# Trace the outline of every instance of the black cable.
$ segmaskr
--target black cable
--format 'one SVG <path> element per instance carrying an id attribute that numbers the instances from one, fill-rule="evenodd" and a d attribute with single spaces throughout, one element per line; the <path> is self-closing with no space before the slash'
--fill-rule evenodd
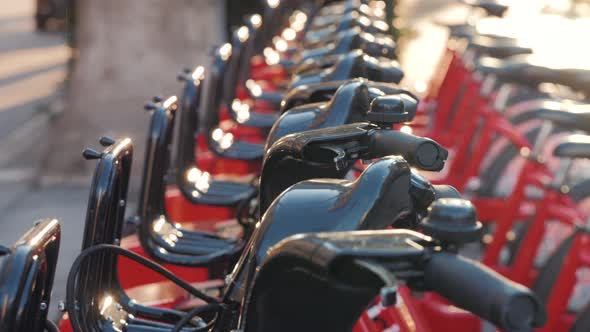
<path id="1" fill-rule="evenodd" d="M 67 278 L 66 291 L 66 307 L 74 332 L 83 331 L 77 314 L 75 294 L 76 286 L 76 279 L 82 263 L 90 256 L 103 251 L 110 251 L 117 255 L 122 255 L 158 273 L 167 278 L 178 286 L 182 288 L 192 295 L 209 303 L 219 303 L 217 299 L 211 297 L 192 286 L 183 280 L 177 277 L 171 272 L 162 266 L 144 257 L 115 245 L 107 244 L 100 244 L 83 250 L 73 263 Z"/>
<path id="2" fill-rule="evenodd" d="M 250 202 L 256 197 L 253 197 L 238 203 L 236 210 L 237 210 L 237 214 L 236 218 L 238 223 L 243 227 L 245 228 L 252 227 L 252 226 L 255 221 L 255 219 L 253 215 L 250 210 Z"/>
<path id="3" fill-rule="evenodd" d="M 252 214 L 249 209 L 251 201 L 257 198 L 259 192 L 256 190 L 247 198 L 239 202 L 236 208 L 237 212 L 237 218 L 236 216 L 237 221 L 241 226 L 245 228 L 247 227 L 251 227 L 253 223 L 252 220 Z M 250 183 L 253 184 L 254 180 Z M 251 220 L 245 220 L 249 218 Z"/>
<path id="4" fill-rule="evenodd" d="M 247 211 L 246 210 L 249 204 L 250 200 L 246 199 L 247 200 L 240 201 L 237 206 L 236 208 L 237 212 L 236 219 L 238 223 L 239 224 L 243 227 L 247 227 L 248 226 L 248 222 L 243 219 L 248 217 L 248 215 Z"/>
<path id="5" fill-rule="evenodd" d="M 45 330 L 48 332 L 60 332 L 58 326 L 52 321 L 48 319 L 46 319 L 45 326 Z"/>
<path id="6" fill-rule="evenodd" d="M 363 169 L 357 166 L 353 166 L 352 169 L 354 171 L 361 173 L 364 171 Z"/>
<path id="7" fill-rule="evenodd" d="M 189 323 L 191 319 L 205 312 L 211 311 L 213 310 L 217 311 L 223 308 L 223 305 L 220 303 L 213 303 L 197 307 L 186 313 L 184 317 L 175 324 L 171 332 L 179 332 Z M 206 331 L 210 329 L 211 321 L 205 326 L 194 330 L 194 332 L 202 331 Z"/>

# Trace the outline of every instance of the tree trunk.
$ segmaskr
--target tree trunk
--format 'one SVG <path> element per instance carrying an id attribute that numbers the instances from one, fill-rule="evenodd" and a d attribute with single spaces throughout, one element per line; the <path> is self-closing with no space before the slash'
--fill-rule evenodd
<path id="1" fill-rule="evenodd" d="M 184 66 L 207 65 L 211 62 L 208 54 L 213 46 L 220 43 L 224 33 L 223 1 L 195 0 L 77 0 L 76 24 L 77 54 L 73 74 L 69 85 L 66 110 L 53 122 L 49 141 L 49 145 L 43 165 L 43 176 L 54 179 L 67 179 L 76 175 L 87 176 L 94 168 L 94 163 L 83 160 L 80 153 L 84 147 L 98 147 L 98 138 L 103 135 L 109 135 L 117 138 L 127 136 L 132 138 L 135 146 L 133 174 L 136 179 L 141 172 L 149 115 L 143 112 L 143 104 L 157 94 L 166 96 L 180 93 L 181 85 L 174 77 Z"/>

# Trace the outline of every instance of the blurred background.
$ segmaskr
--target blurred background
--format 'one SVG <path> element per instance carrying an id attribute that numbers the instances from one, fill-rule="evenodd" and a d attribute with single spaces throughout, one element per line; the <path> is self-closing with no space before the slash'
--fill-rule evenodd
<path id="1" fill-rule="evenodd" d="M 84 160 L 80 154 L 84 147 L 96 147 L 99 136 L 132 137 L 136 147 L 129 210 L 133 210 L 143 154 L 145 135 L 149 117 L 143 110 L 143 104 L 155 95 L 179 94 L 181 86 L 176 80 L 176 75 L 182 68 L 208 64 L 210 49 L 226 40 L 231 27 L 240 24 L 243 14 L 259 12 L 263 0 L 26 0 L 13 1 L 3 0 L 0 4 L 0 243 L 11 244 L 38 218 L 57 217 L 62 224 L 63 240 L 54 297 L 55 303 L 64 297 L 65 272 L 79 249 L 93 162 Z M 437 20 L 462 22 L 467 8 L 451 0 L 400 0 L 398 25 L 403 33 L 400 61 L 407 77 L 404 85 L 418 92 L 424 91 L 429 76 L 437 62 L 445 44 L 446 31 L 433 22 Z M 586 1 L 548 0 L 546 7 L 567 16 L 589 7 Z M 588 49 L 587 37 L 590 29 L 577 27 L 567 38 L 583 38 L 575 47 Z M 554 26 L 545 26 L 547 33 L 535 33 L 545 39 L 536 41 L 539 47 L 555 48 L 549 36 L 559 23 Z M 559 56 L 590 53 L 558 47 Z M 526 33 L 529 22 L 521 18 L 512 21 Z M 522 0 L 538 5 L 542 0 Z"/>

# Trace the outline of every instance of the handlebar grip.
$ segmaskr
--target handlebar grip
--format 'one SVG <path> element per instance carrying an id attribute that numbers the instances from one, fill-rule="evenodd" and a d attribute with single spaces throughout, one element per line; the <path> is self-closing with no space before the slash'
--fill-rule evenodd
<path id="1" fill-rule="evenodd" d="M 433 185 L 433 189 L 435 194 L 435 198 L 437 199 L 442 198 L 462 198 L 462 197 L 459 191 L 452 186 L 448 185 Z"/>
<path id="2" fill-rule="evenodd" d="M 529 289 L 502 276 L 487 267 L 466 258 L 449 253 L 435 253 L 427 263 L 424 270 L 426 287 L 433 290 L 448 299 L 456 305 L 477 315 L 508 331 L 528 331 L 534 326 L 538 327 L 542 325 L 546 318 L 544 309 L 535 296 Z"/>
<path id="3" fill-rule="evenodd" d="M 423 170 L 434 171 L 440 171 L 444 166 L 444 162 L 448 155 L 448 151 L 438 143 L 428 138 L 421 137 L 410 134 L 392 130 L 380 130 L 372 135 L 372 140 L 370 150 L 376 157 L 381 157 L 389 155 L 400 155 L 413 166 Z"/>

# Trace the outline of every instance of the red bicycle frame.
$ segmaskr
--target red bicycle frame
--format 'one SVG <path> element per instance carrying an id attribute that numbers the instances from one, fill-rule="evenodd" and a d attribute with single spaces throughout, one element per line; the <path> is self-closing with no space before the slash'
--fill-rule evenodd
<path id="1" fill-rule="evenodd" d="M 559 274 L 553 285 L 553 288 L 546 304 L 547 310 L 549 317 L 548 321 L 544 328 L 539 330 L 543 332 L 556 331 L 564 331 L 568 330 L 575 320 L 575 315 L 568 313 L 567 309 L 569 300 L 574 291 L 574 287 L 576 284 L 576 273 L 580 267 L 590 267 L 590 237 L 586 228 L 577 229 L 572 245 L 561 266 Z"/>
<path id="2" fill-rule="evenodd" d="M 558 220 L 561 222 L 572 226 L 583 218 L 570 198 L 558 191 L 549 189 L 545 190 L 543 199 L 536 204 L 535 215 L 530 224 L 520 246 L 513 262 L 506 273 L 515 281 L 527 285 L 532 285 L 533 282 L 537 275 L 534 270 L 534 261 L 546 231 L 546 220 Z"/>

